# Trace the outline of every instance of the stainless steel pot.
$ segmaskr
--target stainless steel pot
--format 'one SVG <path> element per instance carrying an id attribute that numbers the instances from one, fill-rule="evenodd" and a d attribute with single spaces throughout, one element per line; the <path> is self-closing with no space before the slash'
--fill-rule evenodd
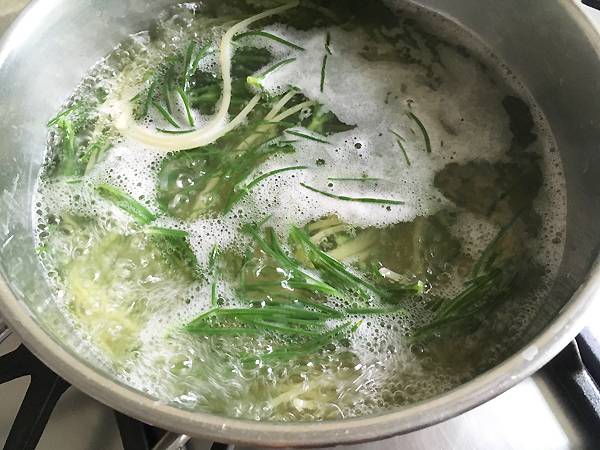
<path id="1" fill-rule="evenodd" d="M 175 0 L 37 0 L 24 12 L 4 39 L 0 50 L 0 267 L 0 312 L 35 354 L 68 381 L 99 400 L 127 414 L 174 431 L 222 441 L 267 446 L 315 446 L 373 440 L 421 428 L 449 418 L 489 400 L 539 369 L 564 347 L 592 317 L 591 310 L 594 297 L 600 297 L 600 267 L 595 261 L 600 240 L 600 42 L 600 37 L 572 0 L 420 0 L 415 3 L 440 11 L 474 32 L 518 75 L 541 106 L 551 124 L 564 165 L 568 191 L 568 234 L 566 249 L 557 283 L 539 314 L 521 351 L 486 373 L 442 396 L 380 416 L 333 422 L 285 424 L 236 420 L 182 410 L 159 402 L 112 379 L 97 362 L 77 351 L 78 346 L 67 322 L 54 307 L 32 244 L 31 197 L 45 145 L 47 119 L 55 112 L 88 68 L 128 34 L 145 28 L 158 11 Z"/>

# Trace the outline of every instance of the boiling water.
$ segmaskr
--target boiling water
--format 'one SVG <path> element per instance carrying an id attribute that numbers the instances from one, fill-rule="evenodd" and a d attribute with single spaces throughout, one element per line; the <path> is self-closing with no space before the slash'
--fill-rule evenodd
<path id="1" fill-rule="evenodd" d="M 347 126 L 320 135 L 304 130 L 319 141 L 295 135 L 278 136 L 296 151 L 277 153 L 254 167 L 247 180 L 280 168 L 306 166 L 265 178 L 227 212 L 195 213 L 193 203 L 160 205 L 161 178 L 166 162 L 179 156 L 140 142 L 114 126 L 131 97 L 149 85 L 148 73 L 168 57 L 185 51 L 191 41 L 207 43 L 215 50 L 200 60 L 198 70 L 220 79 L 219 42 L 230 26 L 277 3 L 250 0 L 246 2 L 186 4 L 169 9 L 149 30 L 132 36 L 93 68 L 67 104 L 90 104 L 86 119 L 92 124 L 75 136 L 72 147 L 83 149 L 103 134 L 111 146 L 75 176 L 60 167 L 66 132 L 53 127 L 34 205 L 39 251 L 60 305 L 81 337 L 81 352 L 94 352 L 116 377 L 160 400 L 187 408 L 258 420 L 320 420 L 373 414 L 416 402 L 448 390 L 488 369 L 515 349 L 551 285 L 562 255 L 566 209 L 565 189 L 560 161 L 544 118 L 512 73 L 467 34 L 447 20 L 425 11 L 375 2 L 367 15 L 359 5 L 323 7 L 309 3 L 257 24 L 258 29 L 285 38 L 303 51 L 257 35 L 234 42 L 234 48 L 266 48 L 274 62 L 296 58 L 263 77 L 256 91 L 265 99 L 278 98 L 293 89 Z M 213 284 L 209 259 L 215 244 L 229 255 L 242 255 L 254 242 L 241 229 L 245 224 L 265 221 L 284 244 L 292 227 L 332 220 L 355 233 L 372 232 L 369 248 L 383 269 L 427 282 L 426 293 L 402 300 L 403 312 L 353 317 L 356 329 L 307 357 L 270 363 L 242 361 L 240 355 L 289 345 L 286 336 L 197 336 L 183 327 L 211 307 L 212 285 L 225 307 L 246 307 L 236 293 L 235 268 Z M 497 234 L 515 217 L 520 219 L 506 231 L 515 255 L 527 259 L 535 269 L 513 299 L 485 312 L 477 321 L 418 340 L 413 331 L 433 320 L 435 298 L 451 298 L 462 291 L 470 268 Z M 186 231 L 202 277 L 170 265 L 132 216 L 98 194 L 97 187 L 105 182 L 126 192 L 157 216 L 152 226 Z M 148 130 L 173 128 L 156 107 L 140 122 Z M 174 94 L 171 114 L 181 125 L 186 122 L 185 104 Z M 212 113 L 191 108 L 196 128 L 208 124 Z M 403 203 L 355 202 L 322 194 L 390 200 Z M 440 219 L 444 223 L 430 243 L 421 231 Z M 356 305 L 357 297 L 326 299 L 329 307 Z M 310 105 L 299 111 L 296 120 L 305 124 L 317 113 Z M 351 273 L 362 274 L 359 253 L 347 261 Z M 423 268 L 415 268 L 415 254 L 430 253 Z M 174 184 L 177 191 L 193 185 L 183 175 Z M 454 247 L 451 262 L 443 258 Z M 370 306 L 382 306 L 375 297 Z"/>

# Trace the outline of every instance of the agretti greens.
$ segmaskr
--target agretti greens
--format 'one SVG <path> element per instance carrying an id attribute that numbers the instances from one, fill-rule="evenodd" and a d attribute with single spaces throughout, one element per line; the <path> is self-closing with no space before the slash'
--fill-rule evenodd
<path id="1" fill-rule="evenodd" d="M 543 159 L 536 121 L 529 108 L 477 55 L 433 32 L 428 14 L 422 24 L 417 13 L 392 11 L 388 2 L 243 0 L 210 0 L 171 6 L 148 30 L 130 37 L 92 70 L 62 111 L 48 122 L 49 140 L 35 204 L 37 250 L 56 294 L 56 303 L 74 323 L 74 332 L 118 378 L 175 405 L 254 420 L 318 420 L 350 417 L 410 404 L 448 389 L 491 366 L 515 341 L 529 321 L 534 297 L 551 272 L 538 256 L 551 254 L 540 236 L 540 229 L 560 243 L 559 226 L 546 224 L 549 197 L 544 171 L 552 165 Z M 462 81 L 466 73 L 474 88 Z"/>

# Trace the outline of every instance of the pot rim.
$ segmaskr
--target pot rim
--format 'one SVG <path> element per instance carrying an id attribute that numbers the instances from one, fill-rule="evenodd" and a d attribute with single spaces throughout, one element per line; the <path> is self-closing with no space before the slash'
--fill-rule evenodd
<path id="1" fill-rule="evenodd" d="M 11 328 L 34 354 L 60 376 L 77 388 L 99 401 L 123 413 L 174 432 L 217 441 L 263 447 L 314 447 L 372 441 L 406 433 L 439 423 L 472 409 L 508 390 L 544 366 L 580 332 L 591 309 L 599 304 L 593 300 L 600 298 L 600 259 L 598 259 L 582 284 L 551 324 L 524 348 L 500 364 L 466 383 L 438 396 L 399 410 L 375 416 L 334 421 L 285 423 L 233 419 L 206 413 L 189 411 L 165 404 L 110 378 L 62 346 L 37 323 L 24 303 L 19 301 L 4 278 L 0 275 L 0 313 Z M 48 5 L 46 1 L 34 0 L 18 17 L 0 42 L 0 66 L 12 50 L 12 41 L 20 41 L 23 27 L 35 22 L 42 4 Z M 559 0 L 571 14 L 600 57 L 600 35 L 587 16 L 570 0 Z"/>

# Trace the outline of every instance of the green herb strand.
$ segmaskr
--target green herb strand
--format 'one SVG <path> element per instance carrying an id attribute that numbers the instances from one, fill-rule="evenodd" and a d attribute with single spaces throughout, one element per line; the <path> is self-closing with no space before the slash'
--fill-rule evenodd
<path id="1" fill-rule="evenodd" d="M 218 306 L 217 284 L 218 268 L 218 259 L 220 250 L 218 245 L 215 245 L 212 250 L 209 256 L 209 269 L 211 273 L 212 277 L 211 288 L 211 304 L 214 308 Z"/>
<path id="2" fill-rule="evenodd" d="M 57 124 L 58 128 L 62 131 L 63 135 L 63 148 L 65 151 L 65 155 L 67 159 L 74 160 L 76 155 L 75 140 L 75 128 L 72 122 L 63 117 L 58 120 Z"/>
<path id="3" fill-rule="evenodd" d="M 491 308 L 508 295 L 509 287 L 512 282 L 513 276 L 509 275 L 502 270 L 497 269 L 472 281 L 462 292 L 452 299 L 445 300 L 436 314 L 435 319 L 431 322 L 417 329 L 413 334 L 413 338 L 420 339 L 424 338 L 446 326 L 458 322 L 471 318 Z"/>
<path id="4" fill-rule="evenodd" d="M 84 154 L 81 161 L 87 161 L 84 171 L 84 175 L 88 175 L 104 154 L 112 147 L 112 143 L 108 136 L 105 134 L 100 136 L 97 140 L 89 145 Z"/>
<path id="5" fill-rule="evenodd" d="M 425 126 L 421 120 L 412 112 L 408 112 L 407 115 L 410 118 L 415 122 L 420 129 L 422 133 L 425 143 L 427 153 L 431 153 L 432 150 L 430 137 Z"/>
<path id="6" fill-rule="evenodd" d="M 304 299 L 298 299 L 297 301 L 303 305 L 317 309 L 328 314 L 333 318 L 338 318 L 343 316 L 343 314 L 336 310 L 324 304 Z"/>
<path id="7" fill-rule="evenodd" d="M 402 143 L 406 141 L 406 140 L 401 134 L 397 132 L 392 129 L 389 129 L 389 132 L 392 134 L 397 138 L 396 141 L 399 147 L 402 152 L 406 162 L 409 167 L 411 166 L 411 162 L 409 158 L 404 144 Z"/>
<path id="8" fill-rule="evenodd" d="M 261 74 L 255 77 L 251 76 L 247 77 L 247 83 L 256 87 L 261 87 L 261 81 L 268 75 L 278 69 L 282 67 L 295 61 L 298 58 L 290 58 L 279 62 L 275 64 L 266 70 Z"/>
<path id="9" fill-rule="evenodd" d="M 189 126 L 194 127 L 195 123 L 192 112 L 191 111 L 189 98 L 185 91 L 180 87 L 178 86 L 176 89 L 184 105 Z"/>
<path id="10" fill-rule="evenodd" d="M 183 88 L 186 92 L 189 87 L 189 81 L 191 74 L 191 67 L 193 60 L 193 55 L 195 51 L 197 46 L 195 42 L 193 42 L 188 45 L 185 57 L 183 69 Z"/>
<path id="11" fill-rule="evenodd" d="M 311 240 L 307 233 L 303 230 L 297 227 L 293 227 L 290 236 L 303 247 L 306 252 L 309 259 L 325 280 L 346 290 L 353 289 L 359 292 L 363 297 L 368 298 L 368 294 L 360 291 L 364 288 L 378 295 L 384 294 L 375 286 L 350 272 L 344 264 L 323 251 L 316 245 Z"/>
<path id="12" fill-rule="evenodd" d="M 200 62 L 203 58 L 209 54 L 209 51 L 211 47 L 211 44 L 207 44 L 198 52 L 191 66 L 189 76 L 190 78 L 197 70 Z"/>
<path id="13" fill-rule="evenodd" d="M 241 33 L 237 35 L 233 38 L 233 41 L 237 41 L 246 37 L 253 36 L 257 36 L 267 38 L 289 47 L 301 51 L 305 51 L 304 48 L 285 39 L 270 33 L 263 31 L 249 31 L 247 32 Z"/>
<path id="14" fill-rule="evenodd" d="M 80 174 L 78 153 L 75 141 L 77 131 L 74 123 L 65 116 L 58 119 L 57 126 L 61 139 L 62 157 L 57 166 L 57 175 L 65 177 L 79 177 Z"/>
<path id="15" fill-rule="evenodd" d="M 290 318 L 310 320 L 324 320 L 329 318 L 325 313 L 311 311 L 303 309 L 295 309 L 278 307 L 272 306 L 274 307 L 256 308 L 214 308 L 210 310 L 210 314 L 204 317 L 203 322 L 210 317 L 219 317 L 250 318 L 262 319 L 269 318 L 279 315 L 283 315 Z"/>
<path id="16" fill-rule="evenodd" d="M 74 112 L 81 106 L 81 102 L 75 102 L 75 103 L 58 114 L 47 123 L 47 126 L 50 127 L 56 125 L 59 121 L 61 119 L 69 115 Z"/>
<path id="17" fill-rule="evenodd" d="M 326 72 L 327 63 L 329 55 L 325 54 L 322 61 L 321 71 L 320 82 L 320 92 L 323 93 L 325 84 Z"/>
<path id="18" fill-rule="evenodd" d="M 158 227 L 147 227 L 144 231 L 147 235 L 162 236 L 176 238 L 185 238 L 189 236 L 189 234 L 187 231 L 176 229 L 170 229 Z"/>
<path id="19" fill-rule="evenodd" d="M 472 277 L 476 277 L 482 273 L 485 269 L 489 269 L 490 265 L 494 262 L 494 258 L 493 253 L 497 245 L 503 238 L 506 234 L 515 224 L 524 210 L 521 210 L 504 226 L 500 230 L 493 240 L 488 244 L 477 261 L 474 265 L 471 274 Z"/>
<path id="20" fill-rule="evenodd" d="M 384 199 L 372 198 L 351 197 L 342 195 L 333 194 L 326 192 L 305 184 L 306 183 L 300 183 L 302 187 L 314 192 L 325 196 L 331 198 L 343 201 L 366 203 L 384 204 L 391 205 L 403 205 L 406 203 L 404 201 Z"/>
<path id="21" fill-rule="evenodd" d="M 171 94 L 171 87 L 172 89 L 169 73 L 167 73 L 166 77 L 165 75 L 165 80 L 162 86 L 163 94 L 166 106 L 166 109 L 171 115 L 173 112 Z"/>
<path id="22" fill-rule="evenodd" d="M 306 139 L 320 143 L 331 145 L 330 142 L 307 134 L 292 130 L 286 130 L 285 133 L 288 134 Z"/>
<path id="23" fill-rule="evenodd" d="M 347 322 L 322 335 L 311 340 L 303 344 L 297 345 L 291 345 L 283 348 L 275 349 L 271 352 L 257 355 L 250 355 L 245 358 L 248 361 L 259 359 L 264 362 L 276 360 L 281 360 L 286 361 L 297 357 L 301 357 L 318 351 L 335 339 L 347 331 L 355 331 L 362 322 L 358 322 L 354 324 Z"/>
<path id="24" fill-rule="evenodd" d="M 511 292 L 511 288 L 518 273 L 517 269 L 511 262 L 498 262 L 496 250 L 497 245 L 521 215 L 519 211 L 509 223 L 502 228 L 493 240 L 489 243 L 473 266 L 470 279 L 464 283 L 464 289 L 454 298 L 443 300 L 437 311 L 433 321 L 417 329 L 413 334 L 414 339 L 425 338 L 444 327 L 473 318 L 492 308 L 507 298 Z"/>
<path id="25" fill-rule="evenodd" d="M 109 184 L 103 183 L 96 188 L 99 194 L 105 199 L 112 202 L 118 207 L 132 216 L 140 224 L 145 225 L 154 221 L 157 217 L 145 207 L 123 191 Z"/>
<path id="26" fill-rule="evenodd" d="M 204 312 L 203 312 L 199 315 L 192 321 L 186 325 L 185 324 L 185 329 L 189 331 L 194 328 L 201 327 L 201 325 L 217 311 L 218 311 L 218 308 L 214 307 Z"/>
<path id="27" fill-rule="evenodd" d="M 330 181 L 348 181 L 355 182 L 353 181 L 359 182 L 380 181 L 382 180 L 379 178 L 367 177 L 353 178 L 351 177 L 347 178 L 341 177 L 328 177 L 327 179 Z"/>
<path id="28" fill-rule="evenodd" d="M 298 171 L 308 169 L 308 166 L 291 166 L 271 171 L 260 176 L 253 180 L 245 186 L 244 191 L 248 191 L 254 187 L 259 184 L 264 180 L 275 175 L 286 172 L 293 171 Z"/>
<path id="29" fill-rule="evenodd" d="M 156 79 L 150 85 L 142 106 L 141 110 L 138 110 L 135 116 L 135 118 L 139 120 L 142 119 L 148 115 L 150 110 L 150 106 L 152 105 L 153 101 L 154 94 L 156 89 Z M 137 101 L 140 97 L 141 93 L 133 99 L 131 101 Z"/>
<path id="30" fill-rule="evenodd" d="M 401 134 L 397 132 L 392 129 L 387 130 L 397 138 L 403 142 L 407 141 L 406 140 Z"/>
<path id="31" fill-rule="evenodd" d="M 259 126 L 260 125 L 267 125 L 281 127 L 293 127 L 297 125 L 298 124 L 290 122 L 282 121 L 277 121 L 262 120 L 258 121 Z"/>
<path id="32" fill-rule="evenodd" d="M 274 170 L 266 173 L 256 178 L 242 188 L 237 192 L 233 196 L 231 201 L 229 201 L 225 209 L 225 212 L 229 212 L 234 205 L 240 201 L 243 197 L 249 193 L 249 191 L 266 179 L 279 174 L 292 171 L 296 171 L 308 169 L 308 166 L 292 166 Z"/>
<path id="33" fill-rule="evenodd" d="M 396 314 L 400 313 L 405 314 L 407 313 L 406 309 L 402 308 L 349 308 L 344 310 L 345 313 L 349 315 L 381 315 Z"/>
<path id="34" fill-rule="evenodd" d="M 169 130 L 160 128 L 156 128 L 156 131 L 161 133 L 170 134 L 184 134 L 191 133 L 197 130 L 194 129 L 184 130 Z"/>
<path id="35" fill-rule="evenodd" d="M 286 333 L 286 334 L 297 335 L 312 336 L 314 337 L 321 336 L 321 333 L 314 331 L 308 330 L 304 328 L 297 327 L 291 327 L 274 322 L 265 321 L 265 320 L 254 319 L 249 321 L 251 324 L 263 327 L 264 329 Z"/>
<path id="36" fill-rule="evenodd" d="M 157 102 L 156 101 L 152 101 L 152 105 L 156 108 L 166 121 L 176 128 L 180 128 L 180 126 L 177 122 L 167 110 L 161 105 Z"/>
<path id="37" fill-rule="evenodd" d="M 411 162 L 409 158 L 406 150 L 405 147 L 400 139 L 396 139 L 397 143 L 404 156 L 406 162 L 409 167 L 411 166 Z"/>
<path id="38" fill-rule="evenodd" d="M 286 254 L 281 247 L 273 230 L 269 230 L 268 234 L 269 242 L 260 236 L 258 229 L 254 226 L 246 225 L 243 229 L 246 233 L 250 234 L 261 249 L 269 256 L 283 269 L 290 271 L 294 278 L 286 282 L 291 288 L 304 289 L 322 293 L 326 295 L 339 296 L 339 291 L 334 287 L 314 277 L 301 268 L 300 263 Z M 272 284 L 274 286 L 281 283 Z"/>

